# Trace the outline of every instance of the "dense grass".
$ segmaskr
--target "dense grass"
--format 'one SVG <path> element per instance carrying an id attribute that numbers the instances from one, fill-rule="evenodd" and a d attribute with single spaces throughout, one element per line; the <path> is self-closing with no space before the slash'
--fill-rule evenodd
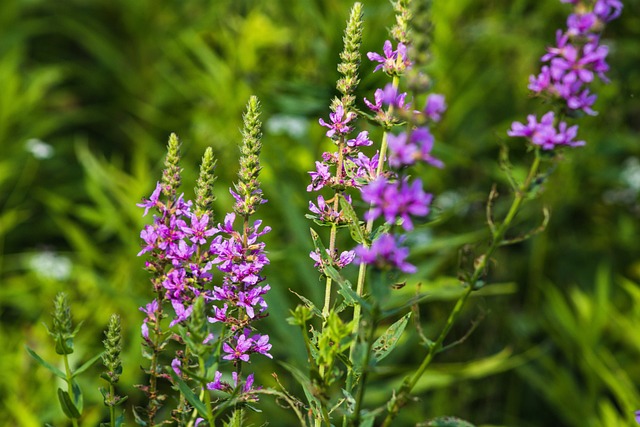
<path id="1" fill-rule="evenodd" d="M 54 295 L 61 290 L 69 293 L 76 321 L 84 320 L 74 361 L 80 364 L 100 348 L 104 328 L 112 311 L 122 315 L 126 346 L 123 384 L 141 383 L 138 308 L 150 298 L 148 278 L 136 256 L 143 219 L 135 203 L 154 189 L 169 132 L 177 132 L 184 144 L 185 192 L 191 195 L 199 158 L 210 145 L 219 159 L 216 206 L 219 220 L 232 204 L 226 189 L 235 177 L 242 109 L 251 93 L 259 96 L 265 109 L 264 190 L 269 202 L 259 213 L 273 229 L 267 245 L 272 261 L 268 273 L 270 316 L 263 324 L 272 337 L 274 357 L 303 367 L 306 358 L 296 330 L 284 321 L 296 301 L 289 288 L 320 302 L 322 288 L 306 254 L 311 250 L 307 219 L 307 174 L 326 143 L 316 117 L 327 117 L 327 106 L 335 91 L 336 65 L 349 3 L 336 0 L 231 1 L 71 0 L 60 2 L 16 0 L 0 2 L 0 347 L 0 420 L 8 426 L 65 425 L 50 374 L 28 357 L 24 344 L 56 361 L 42 322 L 48 322 Z M 640 409 L 640 334 L 640 201 L 640 1 L 626 0 L 623 16 L 607 29 L 612 83 L 599 86 L 598 116 L 581 119 L 581 135 L 588 147 L 568 153 L 545 185 L 544 203 L 552 213 L 547 232 L 498 253 L 488 281 L 497 284 L 473 300 L 453 336 L 462 337 L 475 319 L 484 319 L 463 344 L 439 357 L 417 388 L 422 400 L 405 413 L 398 425 L 411 425 L 436 415 L 455 414 L 479 424 L 518 426 L 630 426 L 633 409 Z M 556 0 L 478 2 L 459 0 L 434 2 L 435 28 L 431 71 L 436 91 L 446 94 L 449 110 L 438 129 L 436 154 L 448 165 L 443 171 L 422 171 L 431 191 L 440 196 L 437 224 L 419 230 L 413 260 L 421 269 L 398 298 L 410 296 L 418 282 L 434 291 L 434 298 L 421 307 L 424 333 L 437 331 L 455 294 L 458 259 L 463 245 L 484 242 L 484 202 L 493 183 L 503 189 L 505 181 L 496 159 L 511 122 L 542 110 L 538 100 L 529 99 L 525 82 L 569 9 Z M 365 2 L 364 52 L 380 49 L 393 20 L 391 6 L 384 0 Z M 367 398 L 379 404 L 415 360 L 415 352 L 399 350 Z M 82 425 L 94 426 L 105 416 L 97 386 L 98 368 L 83 375 L 87 414 Z M 297 387 L 278 364 L 265 362 L 255 367 L 263 384 L 272 385 L 271 372 L 277 372 L 287 387 Z M 263 419 L 280 420 L 272 425 L 294 425 L 292 415 L 265 397 Z M 369 97 L 382 79 L 365 60 L 360 95 Z M 519 217 L 522 231 L 541 221 L 540 206 L 533 205 Z M 53 148 L 51 157 L 37 158 L 28 149 L 41 140 Z M 126 388 L 133 405 L 143 397 L 136 389 Z M 288 120 L 300 127 L 298 132 L 278 126 Z M 411 331 L 405 340 L 417 343 L 417 332 Z M 510 142 L 514 159 L 523 151 Z"/>

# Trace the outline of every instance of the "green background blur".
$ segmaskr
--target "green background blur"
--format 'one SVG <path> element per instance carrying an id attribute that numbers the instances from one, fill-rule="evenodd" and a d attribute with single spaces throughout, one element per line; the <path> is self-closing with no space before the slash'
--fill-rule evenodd
<path id="1" fill-rule="evenodd" d="M 270 316 L 259 326 L 271 336 L 274 357 L 304 368 L 305 357 L 298 331 L 284 321 L 297 302 L 290 288 L 320 303 L 322 287 L 307 255 L 311 248 L 306 218 L 308 171 L 328 145 L 316 118 L 328 116 L 327 107 L 335 93 L 336 67 L 350 2 L 334 0 L 249 1 L 245 0 L 4 0 L 0 2 L 0 320 L 0 425 L 13 426 L 65 425 L 52 375 L 27 356 L 26 344 L 50 361 L 58 361 L 42 323 L 48 322 L 55 293 L 68 292 L 76 321 L 84 319 L 73 361 L 77 365 L 99 351 L 108 317 L 115 311 L 123 317 L 126 347 L 122 393 L 131 395 L 127 406 L 141 402 L 141 394 L 130 385 L 140 381 L 139 308 L 150 299 L 150 285 L 139 252 L 139 232 L 145 221 L 135 204 L 150 194 L 160 176 L 168 133 L 176 131 L 183 143 L 184 191 L 191 196 L 199 159 L 209 145 L 219 159 L 216 210 L 219 220 L 232 204 L 226 189 L 235 177 L 242 109 L 251 93 L 262 99 L 265 125 L 263 164 L 264 192 L 269 201 L 258 213 L 273 230 L 267 241 L 272 263 L 268 269 Z M 438 415 L 456 415 L 482 426 L 634 426 L 633 411 L 640 408 L 640 22 L 640 0 L 626 0 L 623 15 L 606 29 L 605 40 L 610 47 L 610 85 L 596 84 L 598 116 L 581 119 L 580 137 L 589 145 L 566 154 L 548 181 L 542 201 L 531 204 L 520 214 L 516 235 L 538 225 L 543 203 L 552 213 L 547 232 L 499 252 L 488 280 L 494 284 L 473 298 L 450 340 L 462 338 L 476 320 L 479 327 L 463 344 L 440 356 L 415 390 L 421 399 L 407 407 L 396 425 L 413 425 Z M 420 307 L 422 328 L 429 337 L 438 331 L 456 295 L 459 257 L 486 240 L 484 202 L 494 182 L 504 196 L 495 207 L 500 212 L 509 197 L 497 160 L 501 142 L 509 143 L 516 175 L 527 164 L 519 141 L 505 141 L 510 123 L 545 108 L 527 95 L 527 80 L 571 7 L 556 0 L 435 1 L 433 59 L 430 71 L 437 92 L 444 93 L 450 108 L 436 130 L 436 156 L 446 161 L 446 169 L 418 171 L 437 198 L 433 224 L 416 230 L 412 260 L 420 269 L 396 298 L 408 298 L 419 284 L 435 296 Z M 413 327 L 366 394 L 369 406 L 382 404 L 422 353 Z M 365 1 L 363 53 L 380 49 L 394 20 L 388 1 Z M 103 418 L 98 365 L 82 376 L 86 413 L 83 425 L 96 426 Z M 295 425 L 293 415 L 265 396 L 253 425 Z M 298 387 L 280 366 L 270 361 L 253 362 L 260 383 L 273 387 L 272 371 L 295 393 Z M 386 81 L 364 57 L 358 103 Z"/>

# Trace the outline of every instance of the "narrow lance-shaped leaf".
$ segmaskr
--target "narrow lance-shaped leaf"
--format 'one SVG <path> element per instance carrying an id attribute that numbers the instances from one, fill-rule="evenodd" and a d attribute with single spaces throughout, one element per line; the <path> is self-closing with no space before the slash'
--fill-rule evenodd
<path id="1" fill-rule="evenodd" d="M 74 371 L 72 375 L 72 378 L 74 378 L 85 371 L 90 367 L 102 356 L 104 352 L 103 351 L 86 362 L 81 366 Z"/>
<path id="2" fill-rule="evenodd" d="M 366 238 L 362 228 L 359 220 L 352 206 L 342 195 L 339 199 L 341 208 L 344 215 L 348 222 L 349 229 L 352 237 L 356 243 L 365 244 Z"/>
<path id="3" fill-rule="evenodd" d="M 170 370 L 171 377 L 177 384 L 181 392 L 190 404 L 197 410 L 200 415 L 206 419 L 208 419 L 209 415 L 207 412 L 206 406 L 204 404 L 194 393 L 188 385 L 172 370 Z"/>
<path id="4" fill-rule="evenodd" d="M 66 375 L 59 369 L 42 359 L 36 352 L 25 346 L 26 349 L 30 356 L 34 358 L 38 363 L 50 371 L 55 375 L 64 380 L 66 380 Z"/>
<path id="5" fill-rule="evenodd" d="M 378 338 L 374 343 L 372 348 L 374 357 L 377 362 L 385 358 L 397 345 L 401 336 L 405 329 L 412 313 L 408 313 L 390 326 L 383 335 Z"/>

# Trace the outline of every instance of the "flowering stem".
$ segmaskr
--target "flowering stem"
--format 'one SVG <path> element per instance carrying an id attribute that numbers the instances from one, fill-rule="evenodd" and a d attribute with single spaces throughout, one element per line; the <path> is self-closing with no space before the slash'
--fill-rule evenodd
<path id="1" fill-rule="evenodd" d="M 338 184 L 341 182 L 343 173 L 344 154 L 343 154 L 345 143 L 345 137 L 341 135 L 338 145 L 338 158 L 336 176 L 336 180 Z M 322 314 L 325 319 L 329 314 L 331 299 L 332 279 L 328 276 L 326 280 L 324 304 Z M 329 256 L 332 257 L 335 251 L 337 231 L 337 226 L 334 222 L 331 227 L 329 246 Z M 334 203 L 333 209 L 337 212 L 339 208 L 339 202 L 338 191 L 335 192 L 333 204 Z"/>
<path id="2" fill-rule="evenodd" d="M 384 169 L 384 164 L 387 150 L 388 130 L 385 128 L 382 138 L 378 162 L 376 173 L 376 177 L 380 176 Z M 366 263 L 360 263 L 356 288 L 356 293 L 358 296 L 362 296 L 364 291 L 364 285 L 366 277 Z M 357 303 L 354 307 L 353 318 L 353 335 L 357 334 L 359 327 L 361 312 L 361 308 Z M 350 370 L 347 377 L 346 387 L 349 392 L 352 390 L 354 377 L 352 369 Z M 373 218 L 371 218 L 367 221 L 366 228 L 366 234 L 369 235 L 373 229 Z M 399 85 L 399 80 L 398 76 L 394 76 L 392 82 L 393 88 L 396 93 Z M 349 359 L 353 364 L 355 353 L 355 345 L 351 347 Z M 394 107 L 391 103 L 387 115 L 392 116 Z M 362 245 L 366 245 L 365 241 Z"/>
<path id="3" fill-rule="evenodd" d="M 158 310 L 154 324 L 153 332 L 154 331 L 152 354 L 150 366 L 150 384 L 148 393 L 149 401 L 147 415 L 150 427 L 155 426 L 154 418 L 158 409 L 157 398 L 158 358 L 159 354 L 160 338 L 161 333 L 160 326 L 160 321 L 162 317 L 162 295 L 160 290 L 157 290 L 157 296 L 156 298 Z"/>
<path id="4" fill-rule="evenodd" d="M 516 192 L 510 208 L 505 218 L 498 228 L 492 233 L 492 242 L 483 255 L 479 258 L 472 275 L 467 282 L 467 288 L 457 301 L 437 339 L 429 348 L 428 352 L 419 367 L 412 376 L 405 379 L 400 389 L 390 405 L 382 427 L 390 426 L 401 408 L 407 401 L 411 392 L 437 353 L 441 350 L 443 342 L 458 319 L 467 300 L 475 288 L 489 261 L 496 250 L 502 243 L 505 235 L 526 197 L 531 183 L 536 175 L 540 164 L 539 149 L 535 149 L 535 157 L 527 177 Z"/>

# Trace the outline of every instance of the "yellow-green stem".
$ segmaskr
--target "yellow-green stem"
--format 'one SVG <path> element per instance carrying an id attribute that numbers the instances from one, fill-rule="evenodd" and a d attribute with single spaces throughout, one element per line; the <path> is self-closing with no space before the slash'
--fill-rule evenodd
<path id="1" fill-rule="evenodd" d="M 531 183 L 537 172 L 540 162 L 539 153 L 536 149 L 535 157 L 526 179 L 515 194 L 512 204 L 504 220 L 497 229 L 493 232 L 491 245 L 479 259 L 472 275 L 468 281 L 466 289 L 457 302 L 450 314 L 444 327 L 435 342 L 430 346 L 427 354 L 418 368 L 411 377 L 405 379 L 392 404 L 381 427 L 389 427 L 400 409 L 405 403 L 410 393 L 424 373 L 436 354 L 440 350 L 445 339 L 460 315 L 465 304 L 481 276 L 484 272 L 491 257 L 503 241 L 504 237 L 526 196 Z"/>
<path id="2" fill-rule="evenodd" d="M 73 399 L 74 394 L 73 393 L 73 384 L 72 375 L 68 359 L 68 355 L 65 353 L 63 356 L 64 363 L 66 376 L 66 381 L 68 385 L 68 393 L 74 402 L 75 405 L 75 399 Z M 77 419 L 73 418 L 71 419 L 73 427 L 78 427 L 78 423 Z"/>

